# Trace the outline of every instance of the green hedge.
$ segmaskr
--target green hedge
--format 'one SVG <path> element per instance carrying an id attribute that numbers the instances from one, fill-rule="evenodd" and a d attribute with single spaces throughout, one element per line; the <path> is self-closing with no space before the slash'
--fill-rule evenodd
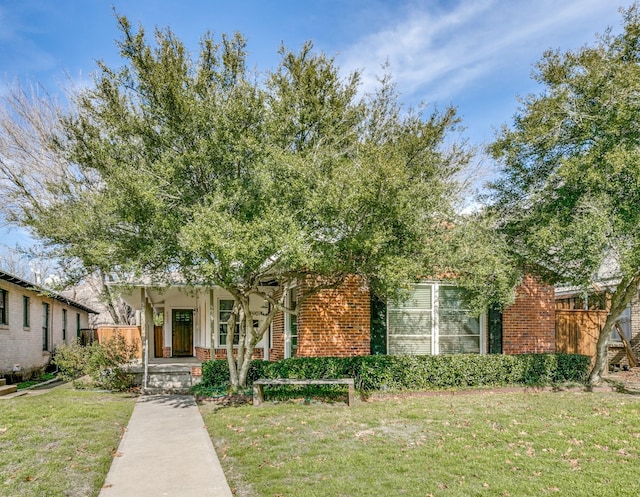
<path id="1" fill-rule="evenodd" d="M 541 386 L 567 382 L 586 382 L 589 370 L 589 357 L 572 354 L 476 355 L 463 355 L 413 356 L 391 356 L 381 355 L 344 358 L 327 357 L 315 358 L 295 358 L 274 362 L 255 360 L 251 364 L 248 376 L 249 387 L 257 378 L 290 378 L 321 379 L 347 377 L 354 378 L 357 389 L 368 392 L 375 391 L 426 390 L 486 386 L 524 385 Z M 229 384 L 229 373 L 226 359 L 203 362 L 203 387 L 220 387 Z"/>

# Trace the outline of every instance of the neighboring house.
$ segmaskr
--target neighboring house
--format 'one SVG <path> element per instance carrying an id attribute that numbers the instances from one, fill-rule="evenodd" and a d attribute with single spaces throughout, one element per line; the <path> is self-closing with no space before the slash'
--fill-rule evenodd
<path id="1" fill-rule="evenodd" d="M 357 277 L 347 280 L 340 288 L 322 291 L 308 298 L 301 304 L 297 316 L 283 313 L 276 314 L 270 330 L 256 347 L 253 357 L 268 360 L 276 360 L 297 356 L 331 356 L 342 357 L 382 353 L 387 354 L 502 353 L 509 354 L 555 352 L 554 289 L 528 277 L 518 289 L 516 301 L 502 312 L 494 311 L 475 318 L 466 307 L 459 289 L 450 283 L 424 282 L 417 284 L 409 299 L 403 304 L 384 304 L 372 298 L 368 289 Z M 122 297 L 140 314 L 141 336 L 151 362 L 159 362 L 163 358 L 192 357 L 199 361 L 226 357 L 226 341 L 232 339 L 226 323 L 233 305 L 233 297 L 221 288 L 187 287 L 178 284 L 162 287 L 150 284 L 141 284 L 122 288 Z M 257 326 L 268 303 L 257 299 L 251 302 Z M 296 288 L 286 289 L 287 305 L 291 306 L 298 297 Z M 272 291 L 282 291 L 275 286 Z"/>
<path id="2" fill-rule="evenodd" d="M 40 371 L 48 365 L 56 346 L 62 343 L 70 343 L 78 337 L 81 331 L 89 327 L 89 314 L 96 312 L 88 307 L 6 272 L 0 271 L 0 376 L 7 375 L 25 378 Z"/>

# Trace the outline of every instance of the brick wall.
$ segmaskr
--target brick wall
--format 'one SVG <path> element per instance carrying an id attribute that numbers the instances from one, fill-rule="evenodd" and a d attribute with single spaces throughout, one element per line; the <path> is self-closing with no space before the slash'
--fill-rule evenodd
<path id="1" fill-rule="evenodd" d="M 82 330 L 88 328 L 88 316 L 86 312 L 69 305 L 53 298 L 41 295 L 37 292 L 0 279 L 0 288 L 8 292 L 8 324 L 0 324 L 0 376 L 13 374 L 13 378 L 28 377 L 33 373 L 38 372 L 48 364 L 56 347 L 62 343 L 71 344 L 76 338 L 76 315 L 80 314 L 80 325 Z M 43 303 L 49 303 L 48 349 L 43 352 Z M 25 296 L 29 298 L 29 326 L 25 327 L 23 316 Z M 63 310 L 66 310 L 66 329 L 63 334 Z M 19 364 L 19 370 L 14 373 L 13 368 Z"/>
<path id="2" fill-rule="evenodd" d="M 504 310 L 502 319 L 503 341 L 503 354 L 538 353 L 552 353 L 556 351 L 555 342 L 555 303 L 554 288 L 541 282 L 528 275 L 518 289 L 515 303 Z"/>
<path id="3" fill-rule="evenodd" d="M 210 349 L 201 347 L 195 347 L 196 358 L 200 361 L 206 361 L 210 360 L 211 356 L 211 352 Z"/>
<path id="4" fill-rule="evenodd" d="M 226 352 L 226 348 L 215 348 L 214 351 L 214 359 L 219 360 L 226 359 L 227 356 Z M 255 348 L 252 354 L 252 359 L 256 359 L 260 360 L 264 358 L 264 348 Z M 235 352 L 234 355 L 235 357 Z"/>
<path id="5" fill-rule="evenodd" d="M 336 289 L 327 289 L 307 298 L 302 304 L 297 320 L 298 338 L 297 357 L 319 357 L 323 356 L 344 357 L 370 354 L 370 294 L 362 280 L 356 277 L 351 277 L 343 285 Z M 272 323 L 272 345 L 269 356 L 270 360 L 276 361 L 284 358 L 285 342 L 284 330 L 285 324 L 284 313 L 277 313 Z"/>
<path id="6" fill-rule="evenodd" d="M 310 297 L 303 302 L 298 319 L 298 356 L 316 357 L 325 356 L 344 357 L 366 355 L 370 355 L 370 294 L 368 289 L 363 283 L 361 279 L 354 276 L 349 278 L 342 286 L 336 289 L 324 290 Z"/>

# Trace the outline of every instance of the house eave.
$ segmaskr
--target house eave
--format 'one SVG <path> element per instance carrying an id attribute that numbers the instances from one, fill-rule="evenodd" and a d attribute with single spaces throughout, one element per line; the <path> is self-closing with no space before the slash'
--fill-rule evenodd
<path id="1" fill-rule="evenodd" d="M 84 305 L 55 292 L 21 278 L 5 271 L 0 271 L 0 280 L 8 282 L 34 292 L 41 296 L 49 297 L 59 301 L 65 304 L 86 312 L 90 314 L 98 314 L 100 313 Z"/>

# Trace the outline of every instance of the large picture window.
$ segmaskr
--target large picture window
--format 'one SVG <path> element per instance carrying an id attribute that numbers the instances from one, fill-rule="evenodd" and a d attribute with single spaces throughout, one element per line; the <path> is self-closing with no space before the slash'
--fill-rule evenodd
<path id="1" fill-rule="evenodd" d="M 436 283 L 422 283 L 415 286 L 406 300 L 389 304 L 387 311 L 387 331 L 388 353 L 392 355 L 425 355 L 438 354 L 481 353 L 482 349 L 484 321 L 472 313 L 464 295 L 464 290 L 455 286 Z"/>

